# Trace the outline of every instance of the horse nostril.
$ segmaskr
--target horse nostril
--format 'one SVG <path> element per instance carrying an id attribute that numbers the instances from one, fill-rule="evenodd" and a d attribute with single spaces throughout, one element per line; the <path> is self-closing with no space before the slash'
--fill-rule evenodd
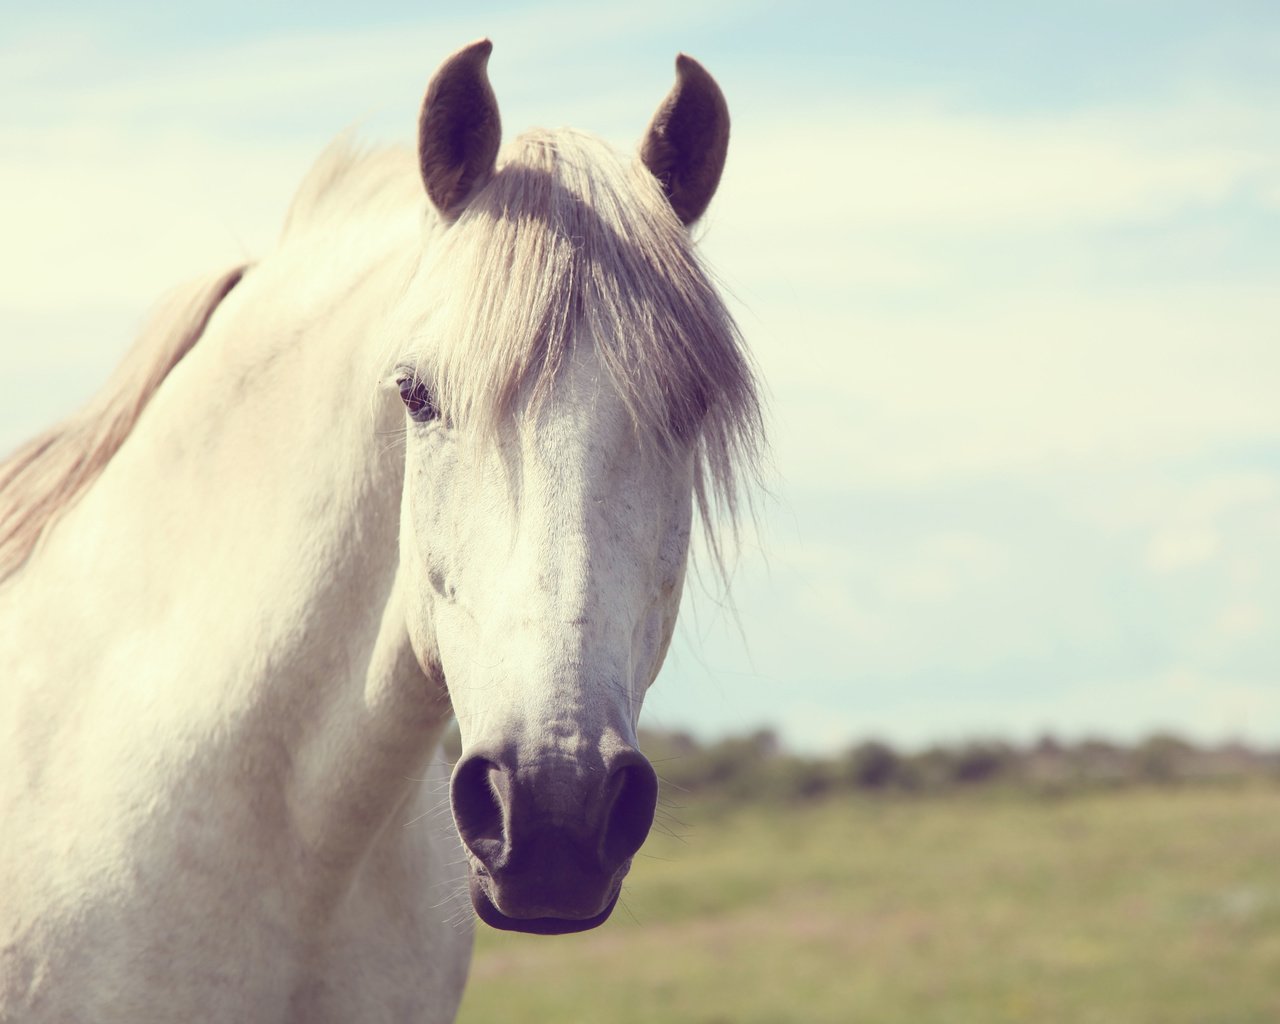
<path id="1" fill-rule="evenodd" d="M 612 869 L 634 855 L 643 844 L 652 825 L 656 807 L 658 787 L 656 773 L 648 761 L 637 751 L 631 751 L 617 759 L 623 763 L 609 777 L 609 792 L 613 794 L 611 805 L 607 805 L 606 825 L 601 847 L 601 859 L 606 869 Z"/>
<path id="2" fill-rule="evenodd" d="M 481 756 L 464 757 L 456 766 L 451 783 L 451 799 L 454 818 L 460 836 L 467 847 L 487 868 L 493 869 L 502 858 L 506 842 L 504 823 L 504 795 L 508 789 L 506 772 L 498 763 Z"/>

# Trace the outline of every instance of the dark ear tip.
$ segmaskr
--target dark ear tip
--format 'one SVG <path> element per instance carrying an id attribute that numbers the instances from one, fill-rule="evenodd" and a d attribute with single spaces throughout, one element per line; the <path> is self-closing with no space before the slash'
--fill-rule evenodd
<path id="1" fill-rule="evenodd" d="M 493 45 L 491 40 L 485 37 L 468 44 L 456 51 L 445 63 L 452 64 L 456 62 L 460 64 L 465 63 L 484 67 L 492 53 Z"/>
<path id="2" fill-rule="evenodd" d="M 708 73 L 701 63 L 681 51 L 676 58 L 676 72 L 681 79 L 691 76 L 701 75 L 709 77 Z"/>
<path id="3" fill-rule="evenodd" d="M 676 57 L 677 87 L 692 90 L 710 101 L 727 120 L 728 114 L 727 104 L 720 88 L 714 78 L 700 62 L 681 51 Z"/>

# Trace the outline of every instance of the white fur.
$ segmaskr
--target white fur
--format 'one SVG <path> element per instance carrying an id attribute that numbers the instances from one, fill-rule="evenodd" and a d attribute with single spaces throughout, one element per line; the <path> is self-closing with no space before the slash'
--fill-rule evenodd
<path id="1" fill-rule="evenodd" d="M 407 156 L 353 160 L 339 153 L 315 174 L 324 181 L 275 253 L 251 270 L 216 310 L 199 342 L 168 376 L 104 471 L 0 591 L 0 1021 L 214 1021 L 451 1021 L 462 992 L 472 942 L 466 859 L 451 821 L 439 740 L 456 708 L 466 748 L 516 737 L 525 751 L 569 759 L 586 746 L 633 741 L 641 699 L 659 669 L 675 622 L 687 552 L 700 439 L 669 434 L 652 444 L 602 353 L 613 341 L 580 329 L 549 384 L 538 376 L 483 430 L 407 421 L 394 387 L 374 386 L 400 359 L 430 360 L 433 342 L 402 327 L 425 322 L 422 247 L 441 235 Z M 344 206 L 337 179 L 359 200 Z"/>
<path id="2" fill-rule="evenodd" d="M 418 224 L 407 210 L 341 253 L 322 232 L 286 245 L 254 270 L 218 309 L 202 341 L 172 373 L 99 480 L 51 533 L 37 557 L 0 589 L 0 820 L 0 1021 L 332 1021 L 451 1020 L 464 983 L 472 927 L 458 896 L 461 851 L 447 818 L 446 773 L 436 749 L 450 711 L 439 679 L 425 678 L 410 651 L 396 585 L 403 453 L 373 428 L 368 401 L 372 313 L 394 303 L 402 278 L 387 253 L 414 251 Z M 399 425 L 392 394 L 380 414 Z"/>
<path id="3" fill-rule="evenodd" d="M 692 468 L 690 454 L 674 459 L 643 451 L 622 401 L 609 385 L 590 346 L 580 346 L 562 375 L 556 399 L 542 408 L 536 422 L 522 427 L 512 423 L 494 444 L 471 448 L 439 421 L 409 429 L 401 563 L 425 568 L 405 584 L 411 640 L 423 664 L 444 664 L 465 749 L 494 746 L 501 739 L 521 739 L 526 758 L 578 757 L 611 733 L 634 745 L 641 702 L 661 663 L 673 629 L 684 576 L 692 513 Z M 458 516 L 457 509 L 473 509 L 479 514 Z"/>

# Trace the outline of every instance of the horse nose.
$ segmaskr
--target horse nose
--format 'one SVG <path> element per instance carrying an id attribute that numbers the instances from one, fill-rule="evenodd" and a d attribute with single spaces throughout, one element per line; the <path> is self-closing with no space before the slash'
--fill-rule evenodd
<path id="1" fill-rule="evenodd" d="M 551 838 L 573 847 L 579 861 L 590 862 L 593 869 L 612 874 L 639 850 L 650 830 L 655 813 L 658 787 L 656 773 L 645 757 L 633 747 L 624 746 L 607 753 L 599 767 L 577 767 L 570 762 L 536 763 L 523 770 L 516 756 L 481 752 L 466 754 L 456 766 L 451 783 L 451 800 L 455 822 L 464 844 L 491 875 L 519 870 L 526 852 Z"/>
<path id="2" fill-rule="evenodd" d="M 652 826 L 657 803 L 658 783 L 656 774 L 649 761 L 637 750 L 628 747 L 610 759 L 605 803 L 606 823 L 600 846 L 602 867 L 619 864 L 633 856 L 643 844 Z"/>
<path id="3" fill-rule="evenodd" d="M 481 755 L 469 755 L 460 759 L 453 772 L 450 787 L 451 802 L 455 823 L 466 847 L 491 873 L 502 869 L 508 859 L 508 809 L 510 801 L 510 773 L 499 760 Z"/>

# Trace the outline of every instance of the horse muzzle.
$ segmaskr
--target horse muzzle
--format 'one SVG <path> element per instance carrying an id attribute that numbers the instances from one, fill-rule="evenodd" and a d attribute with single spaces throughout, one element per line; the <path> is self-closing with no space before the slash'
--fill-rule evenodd
<path id="1" fill-rule="evenodd" d="M 450 785 L 453 815 L 470 860 L 470 893 L 477 915 L 491 927 L 542 934 L 576 932 L 596 927 L 610 916 L 632 859 L 648 835 L 656 808 L 657 778 L 650 763 L 635 748 L 623 746 L 587 763 L 553 758 L 522 762 L 514 751 L 468 753 L 456 765 Z"/>

